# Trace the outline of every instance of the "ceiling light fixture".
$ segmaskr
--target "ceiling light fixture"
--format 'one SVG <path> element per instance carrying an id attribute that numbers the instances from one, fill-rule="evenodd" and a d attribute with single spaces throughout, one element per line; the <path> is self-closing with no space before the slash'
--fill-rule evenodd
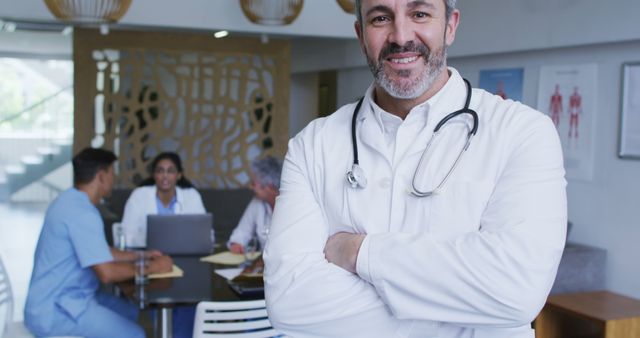
<path id="1" fill-rule="evenodd" d="M 130 7 L 132 0 L 44 0 L 50 12 L 57 18 L 64 21 L 68 21 L 86 23 L 111 23 L 116 22 L 121 19 Z"/>
<path id="2" fill-rule="evenodd" d="M 337 0 L 338 3 L 341 8 L 346 12 L 351 14 L 355 14 L 355 0 Z"/>
<path id="3" fill-rule="evenodd" d="M 105 23 L 101 24 L 100 23 L 99 30 L 101 35 L 105 36 L 109 34 L 110 30 L 109 25 Z"/>
<path id="4" fill-rule="evenodd" d="M 3 30 L 6 32 L 15 32 L 16 28 L 17 28 L 17 24 L 13 22 L 5 22 L 4 25 Z"/>
<path id="5" fill-rule="evenodd" d="M 214 35 L 215 38 L 221 38 L 225 37 L 229 35 L 229 32 L 225 30 L 220 30 L 222 31 L 215 32 Z"/>
<path id="6" fill-rule="evenodd" d="M 67 36 L 71 35 L 73 32 L 73 26 L 69 25 L 67 26 L 65 26 L 63 30 L 61 32 L 62 35 Z"/>
<path id="7" fill-rule="evenodd" d="M 286 25 L 291 23 L 297 18 L 301 11 L 305 0 L 240 0 L 240 4 L 243 12 L 250 21 L 257 24 L 268 25 Z"/>

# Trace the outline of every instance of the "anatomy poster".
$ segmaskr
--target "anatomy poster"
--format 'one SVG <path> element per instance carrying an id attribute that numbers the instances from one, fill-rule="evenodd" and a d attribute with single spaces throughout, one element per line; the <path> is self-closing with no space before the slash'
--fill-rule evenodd
<path id="1" fill-rule="evenodd" d="M 640 158 L 640 62 L 635 63 L 628 63 L 623 66 L 623 83 L 621 129 L 620 150 L 620 157 Z"/>
<path id="2" fill-rule="evenodd" d="M 515 101 L 522 101 L 523 89 L 523 82 L 524 68 L 514 68 L 512 69 L 503 69 L 481 70 L 480 73 L 479 87 L 487 91 L 500 96 L 505 99 L 511 99 Z"/>
<path id="3" fill-rule="evenodd" d="M 555 125 L 562 143 L 567 178 L 574 179 L 591 180 L 593 175 L 595 120 L 596 114 L 597 64 L 591 64 L 574 65 L 541 66 L 537 109 L 548 114 Z"/>

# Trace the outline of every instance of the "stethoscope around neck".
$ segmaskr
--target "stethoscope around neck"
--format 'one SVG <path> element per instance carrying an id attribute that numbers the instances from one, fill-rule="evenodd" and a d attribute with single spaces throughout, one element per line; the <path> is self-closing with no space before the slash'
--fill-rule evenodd
<path id="1" fill-rule="evenodd" d="M 464 107 L 461 109 L 449 114 L 440 120 L 434 129 L 432 134 L 421 157 L 412 179 L 411 189 L 410 193 L 417 197 L 426 197 L 435 194 L 440 190 L 456 168 L 461 158 L 468 148 L 478 129 L 479 123 L 477 112 L 469 108 L 472 93 L 470 83 L 465 79 L 463 79 L 466 85 L 467 93 Z M 467 127 L 469 130 L 466 136 L 466 141 L 464 146 L 459 153 L 450 169 L 439 184 L 432 190 L 423 191 L 418 188 L 416 184 L 416 178 L 421 171 L 427 153 L 436 137 L 438 136 L 441 129 L 448 121 L 462 114 L 469 114 L 473 119 L 473 125 L 471 128 Z M 367 184 L 366 176 L 359 164 L 356 132 L 357 116 L 361 107 L 364 98 L 361 98 L 355 107 L 352 119 L 351 130 L 352 142 L 354 158 L 351 170 L 347 172 L 346 176 L 348 182 L 352 188 L 365 188 Z"/>

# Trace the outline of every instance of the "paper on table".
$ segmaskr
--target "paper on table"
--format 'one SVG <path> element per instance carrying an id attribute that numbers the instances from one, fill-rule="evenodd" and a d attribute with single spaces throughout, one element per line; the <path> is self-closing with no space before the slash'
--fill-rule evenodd
<path id="1" fill-rule="evenodd" d="M 242 264 L 245 260 L 245 256 L 242 254 L 235 254 L 228 251 L 204 257 L 199 260 L 202 261 L 217 264 L 233 265 L 237 265 Z M 260 256 L 261 252 L 256 252 L 250 255 L 251 260 L 255 259 Z"/>
<path id="2" fill-rule="evenodd" d="M 217 274 L 223 277 L 228 280 L 230 280 L 241 274 L 243 268 L 239 267 L 241 268 L 236 268 L 218 269 L 214 270 Z"/>
<path id="3" fill-rule="evenodd" d="M 234 265 L 238 265 L 244 262 L 245 258 L 243 254 L 234 254 L 228 251 L 204 257 L 200 259 L 201 261 L 218 264 Z"/>
<path id="4" fill-rule="evenodd" d="M 181 269 L 176 265 L 174 264 L 171 272 L 163 273 L 150 274 L 148 277 L 149 279 L 170 278 L 183 277 L 184 273 L 182 269 Z"/>

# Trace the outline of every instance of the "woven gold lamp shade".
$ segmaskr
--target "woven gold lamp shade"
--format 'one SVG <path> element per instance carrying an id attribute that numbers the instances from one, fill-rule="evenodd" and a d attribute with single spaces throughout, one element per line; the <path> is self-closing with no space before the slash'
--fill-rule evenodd
<path id="1" fill-rule="evenodd" d="M 355 14 L 355 0 L 337 0 L 338 3 L 341 8 L 346 12 L 351 14 Z"/>
<path id="2" fill-rule="evenodd" d="M 241 7 L 244 14 L 251 22 L 264 25 L 286 25 L 291 23 L 297 18 L 301 11 L 303 6 L 304 0 L 240 0 Z"/>
<path id="3" fill-rule="evenodd" d="M 115 22 L 121 19 L 127 11 L 131 4 L 132 0 L 44 0 L 45 4 L 53 15 L 59 19 L 66 21 L 93 23 L 108 23 Z"/>

